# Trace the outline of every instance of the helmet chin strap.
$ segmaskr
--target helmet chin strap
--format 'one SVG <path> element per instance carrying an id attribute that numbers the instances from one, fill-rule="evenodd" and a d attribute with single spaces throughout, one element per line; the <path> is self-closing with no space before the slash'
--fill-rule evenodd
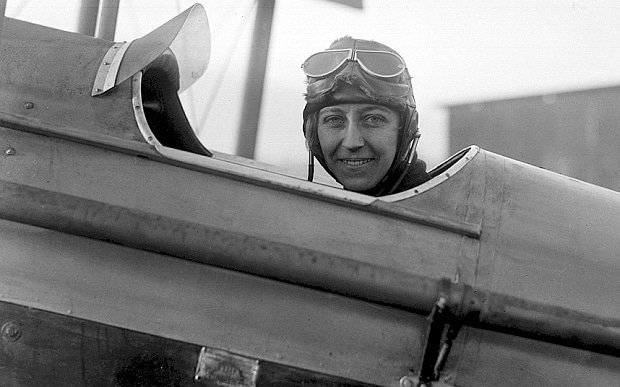
<path id="1" fill-rule="evenodd" d="M 417 148 L 418 143 L 421 136 L 421 134 L 418 128 L 418 130 L 414 136 L 414 138 L 410 149 L 410 153 L 407 164 L 409 167 L 413 161 L 413 157 L 415 152 Z"/>
<path id="2" fill-rule="evenodd" d="M 312 152 L 309 148 L 308 151 L 309 156 L 308 167 L 308 175 L 307 180 L 311 182 L 313 181 L 314 169 L 314 157 Z"/>
<path id="3" fill-rule="evenodd" d="M 409 169 L 413 163 L 416 150 L 419 139 L 421 136 L 419 129 L 414 136 L 413 140 L 410 144 L 408 152 L 409 152 L 406 167 L 399 177 L 386 194 L 391 194 L 400 184 L 409 171 Z"/>

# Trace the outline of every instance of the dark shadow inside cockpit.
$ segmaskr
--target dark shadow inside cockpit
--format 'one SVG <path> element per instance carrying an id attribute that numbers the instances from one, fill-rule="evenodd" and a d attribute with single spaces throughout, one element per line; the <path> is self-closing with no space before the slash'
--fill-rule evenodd
<path id="1" fill-rule="evenodd" d="M 141 91 L 145 117 L 152 132 L 158 142 L 163 146 L 202 155 L 212 156 L 211 152 L 200 142 L 187 118 L 178 95 L 179 85 L 179 69 L 178 64 L 172 51 L 168 49 L 146 68 L 143 71 Z"/>

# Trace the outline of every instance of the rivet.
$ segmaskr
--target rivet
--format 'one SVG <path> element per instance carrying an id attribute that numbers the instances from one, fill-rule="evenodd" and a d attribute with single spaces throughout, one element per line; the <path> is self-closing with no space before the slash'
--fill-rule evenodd
<path id="1" fill-rule="evenodd" d="M 12 321 L 4 324 L 1 329 L 3 339 L 8 340 L 6 341 L 14 342 L 20 339 L 22 335 L 22 332 L 18 324 Z"/>
<path id="2" fill-rule="evenodd" d="M 153 139 L 152 135 L 151 137 L 150 135 L 147 139 L 148 141 L 152 141 Z"/>
<path id="3" fill-rule="evenodd" d="M 34 107 L 34 103 L 29 101 L 24 103 L 24 108 L 27 109 L 33 109 Z"/>
<path id="4" fill-rule="evenodd" d="M 444 297 L 440 297 L 437 303 L 437 304 L 440 308 L 444 308 L 447 302 L 445 298 Z"/>
<path id="5" fill-rule="evenodd" d="M 399 380 L 400 387 L 414 387 L 415 384 L 413 380 L 408 376 L 404 376 Z"/>
<path id="6" fill-rule="evenodd" d="M 104 62 L 103 65 L 110 65 L 110 62 Z"/>
<path id="7" fill-rule="evenodd" d="M 8 156 L 14 155 L 16 152 L 16 150 L 12 147 L 10 147 L 5 150 L 5 154 Z"/>
<path id="8" fill-rule="evenodd" d="M 103 90 L 100 88 L 96 88 L 95 90 L 96 92 L 100 92 Z"/>

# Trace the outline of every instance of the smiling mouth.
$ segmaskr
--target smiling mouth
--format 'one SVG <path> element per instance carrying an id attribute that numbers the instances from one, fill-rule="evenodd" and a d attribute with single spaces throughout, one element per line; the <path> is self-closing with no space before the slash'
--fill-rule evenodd
<path id="1" fill-rule="evenodd" d="M 340 160 L 344 165 L 349 166 L 355 167 L 359 166 L 364 165 L 374 160 L 375 159 L 369 158 L 367 159 L 342 159 Z"/>

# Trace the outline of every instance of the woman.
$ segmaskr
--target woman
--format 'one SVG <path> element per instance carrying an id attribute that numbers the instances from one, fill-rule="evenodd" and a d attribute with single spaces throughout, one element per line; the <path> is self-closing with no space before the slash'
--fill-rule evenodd
<path id="1" fill-rule="evenodd" d="M 312 179 L 313 158 L 317 158 L 327 172 L 347 190 L 377 196 L 400 192 L 420 184 L 429 179 L 424 161 L 417 159 L 416 147 L 419 134 L 417 125 L 418 115 L 409 74 L 404 61 L 396 51 L 378 42 L 356 39 L 346 36 L 333 42 L 327 50 L 312 55 L 301 65 L 308 79 L 303 129 L 310 155 L 309 181 Z"/>

